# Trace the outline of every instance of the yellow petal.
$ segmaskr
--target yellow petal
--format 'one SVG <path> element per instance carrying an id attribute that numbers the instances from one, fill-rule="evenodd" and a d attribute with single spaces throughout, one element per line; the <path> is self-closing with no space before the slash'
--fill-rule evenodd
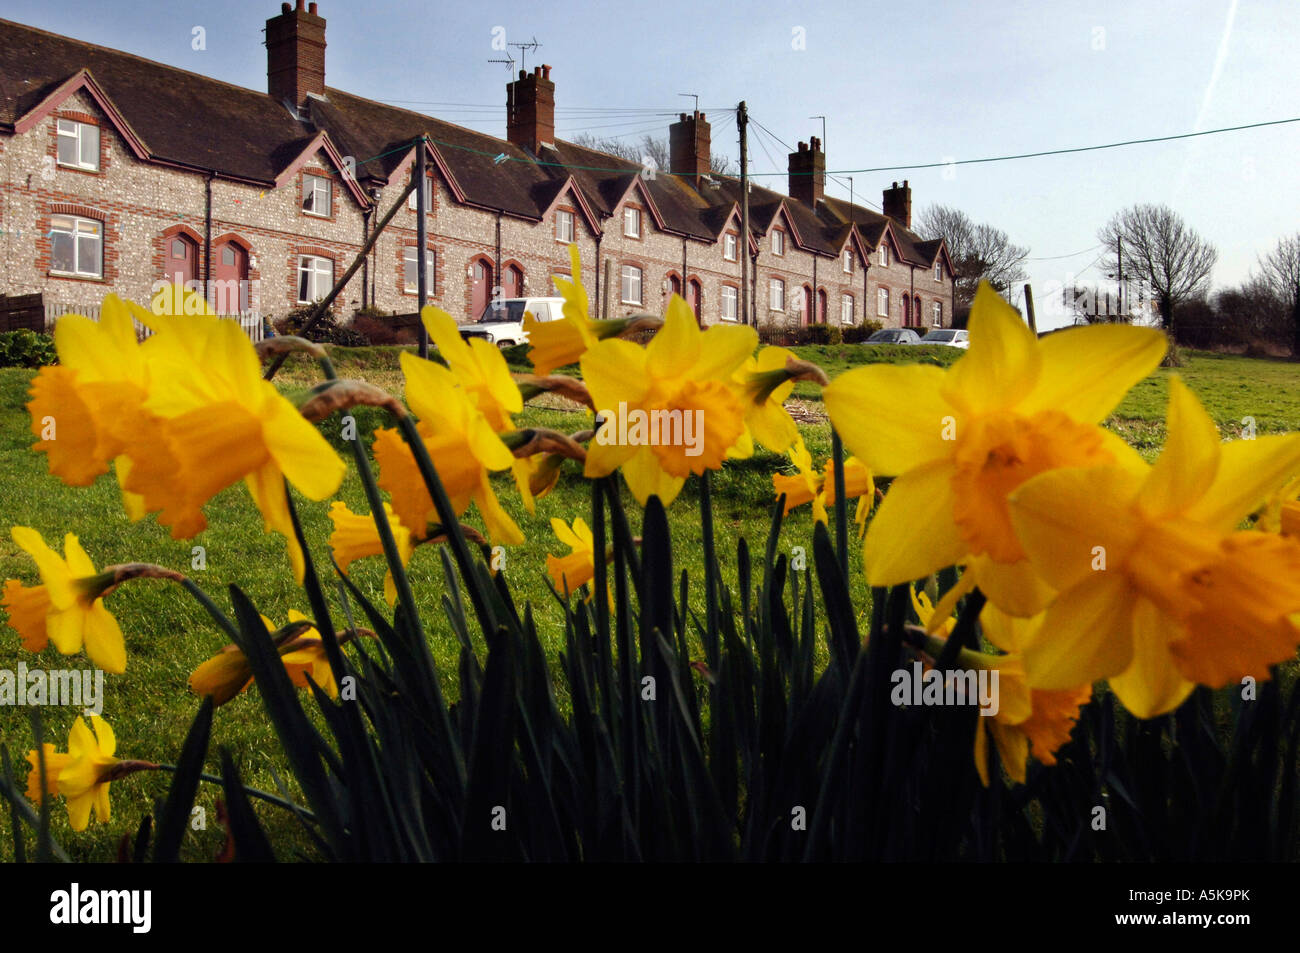
<path id="1" fill-rule="evenodd" d="M 1214 479 L 1220 462 L 1220 442 L 1217 427 L 1192 392 L 1175 376 L 1169 380 L 1168 438 L 1139 495 L 1138 503 L 1148 515 L 1158 518 L 1185 510 L 1202 497 Z"/>
<path id="2" fill-rule="evenodd" d="M 946 373 L 942 386 L 943 397 L 951 404 L 969 413 L 978 413 L 1014 406 L 1032 391 L 1038 380 L 1041 360 L 1036 336 L 1016 311 L 985 282 L 981 282 L 975 296 L 968 321 L 970 343 L 968 351 Z"/>
<path id="3" fill-rule="evenodd" d="M 675 377 L 685 375 L 691 371 L 701 357 L 702 334 L 693 311 L 681 297 L 675 294 L 670 299 L 664 315 L 664 323 L 646 347 L 647 364 L 657 377 Z M 729 374 L 734 367 L 725 371 Z"/>
<path id="4" fill-rule="evenodd" d="M 312 500 L 324 500 L 336 492 L 346 471 L 346 466 L 319 431 L 298 412 L 288 401 L 278 399 L 267 405 L 268 413 L 264 420 L 263 432 L 269 452 L 280 470 L 299 491 Z"/>
<path id="5" fill-rule="evenodd" d="M 940 394 L 945 372 L 931 365 L 892 365 L 878 364 L 847 371 L 836 378 L 823 391 L 824 401 L 832 423 L 848 448 L 878 476 L 891 476 L 952 455 L 957 412 Z"/>
<path id="6" fill-rule="evenodd" d="M 1133 603 L 1136 597 L 1125 577 L 1119 573 L 1097 572 L 1074 587 L 1060 593 L 1046 612 L 1042 625 L 1023 653 L 1027 681 L 1031 688 L 1050 690 L 1072 689 L 1120 674 L 1130 665 L 1134 653 L 1132 623 Z"/>
<path id="7" fill-rule="evenodd" d="M 645 506 L 650 496 L 658 496 L 662 504 L 666 507 L 676 498 L 685 482 L 684 477 L 675 477 L 665 471 L 661 466 L 658 459 L 649 447 L 634 447 L 631 455 L 623 465 L 621 471 L 630 490 L 640 505 Z"/>
<path id="8" fill-rule="evenodd" d="M 98 599 L 87 612 L 84 623 L 84 641 L 86 654 L 95 665 L 111 674 L 121 674 L 125 672 L 126 664 L 126 654 L 123 634 L 114 616 L 104 607 L 102 599 Z"/>
<path id="9" fill-rule="evenodd" d="M 1300 470 L 1300 434 L 1265 436 L 1250 440 L 1239 440 L 1221 445 L 1219 463 L 1214 479 L 1202 497 L 1185 512 L 1187 516 L 1223 532 L 1230 532 L 1264 503 L 1265 499 Z"/>
<path id="10" fill-rule="evenodd" d="M 967 552 L 952 517 L 951 479 L 954 467 L 947 461 L 940 461 L 907 472 L 893 481 L 869 527 L 863 550 L 864 570 L 871 586 L 889 586 L 910 582 L 961 561 Z"/>
<path id="11" fill-rule="evenodd" d="M 712 326 L 700 336 L 699 359 L 690 374 L 695 380 L 727 378 L 753 353 L 758 343 L 758 335 L 754 328 L 743 325 L 719 325 Z"/>
<path id="12" fill-rule="evenodd" d="M 1132 662 L 1125 671 L 1109 679 L 1109 685 L 1127 709 L 1138 718 L 1147 719 L 1172 711 L 1184 702 L 1196 684 L 1183 678 L 1169 649 L 1170 643 L 1181 635 L 1178 625 L 1160 612 L 1149 600 L 1139 598 L 1133 610 L 1133 636 L 1134 648 Z"/>
<path id="13" fill-rule="evenodd" d="M 1102 421 L 1120 402 L 1130 389 L 1157 369 L 1167 348 L 1167 338 L 1161 330 L 1118 325 L 1094 325 L 1057 331 L 1038 341 L 1041 369 L 1036 386 L 1020 405 L 1021 412 L 1031 413 L 1041 410 L 1058 410 L 1081 422 L 1094 423 Z"/>

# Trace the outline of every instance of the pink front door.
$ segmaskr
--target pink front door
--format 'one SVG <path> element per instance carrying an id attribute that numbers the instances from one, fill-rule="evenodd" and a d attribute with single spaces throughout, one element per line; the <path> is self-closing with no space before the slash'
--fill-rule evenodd
<path id="1" fill-rule="evenodd" d="M 492 285 L 492 267 L 482 258 L 475 260 L 471 266 L 471 301 L 470 316 L 476 320 L 484 311 L 490 301 Z"/>
<path id="2" fill-rule="evenodd" d="M 198 274 L 198 247 L 196 242 L 185 236 L 179 235 L 166 240 L 164 272 L 164 280 L 181 284 L 197 280 Z"/>
<path id="3" fill-rule="evenodd" d="M 801 316 L 801 324 L 808 324 L 814 320 L 813 315 L 813 294 L 811 288 L 805 287 L 803 294 L 803 306 Z"/>
<path id="4" fill-rule="evenodd" d="M 700 313 L 701 295 L 702 291 L 700 282 L 695 279 L 690 279 L 687 284 L 687 291 L 686 300 L 696 317 L 697 323 L 700 323 Z"/>

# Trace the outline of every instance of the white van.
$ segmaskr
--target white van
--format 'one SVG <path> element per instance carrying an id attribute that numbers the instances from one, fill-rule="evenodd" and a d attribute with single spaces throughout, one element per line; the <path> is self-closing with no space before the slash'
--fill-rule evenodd
<path id="1" fill-rule="evenodd" d="M 459 328 L 461 336 L 467 340 L 476 337 L 485 339 L 501 348 L 509 347 L 526 342 L 528 337 L 523 327 L 523 319 L 525 312 L 531 313 L 537 321 L 561 320 L 564 299 L 560 297 L 544 297 L 540 298 L 510 298 L 488 303 L 481 314 Z"/>

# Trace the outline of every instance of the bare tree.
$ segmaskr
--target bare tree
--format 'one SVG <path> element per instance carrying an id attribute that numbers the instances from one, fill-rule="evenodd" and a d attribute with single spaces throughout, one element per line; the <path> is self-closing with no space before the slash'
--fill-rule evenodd
<path id="1" fill-rule="evenodd" d="M 600 138 L 585 132 L 574 139 L 575 144 L 591 149 L 607 153 L 633 162 L 645 164 L 648 158 L 655 169 L 666 171 L 671 168 L 671 155 L 668 140 L 645 134 L 639 142 L 631 142 L 616 138 Z M 713 153 L 710 158 L 710 171 L 716 174 L 727 174 L 731 166 L 731 161 L 727 156 Z"/>
<path id="2" fill-rule="evenodd" d="M 1295 357 L 1300 358 L 1300 232 L 1292 236 L 1282 238 L 1273 251 L 1259 260 L 1261 276 L 1276 296 L 1289 306 L 1293 321 L 1292 351 Z"/>
<path id="3" fill-rule="evenodd" d="M 944 238 L 955 273 L 956 296 L 959 304 L 970 304 L 981 280 L 986 280 L 1000 293 L 1007 295 L 1013 283 L 1028 277 L 1022 265 L 1029 249 L 1012 243 L 1006 232 L 988 224 L 976 224 L 966 213 L 948 206 L 933 205 L 926 208 L 917 219 L 916 230 L 923 238 L 931 239 Z"/>
<path id="4" fill-rule="evenodd" d="M 1218 258 L 1218 251 L 1187 225 L 1177 213 L 1165 206 L 1141 203 L 1117 213 L 1097 235 L 1112 257 L 1122 252 L 1125 268 L 1147 285 L 1158 302 L 1161 324 L 1168 332 L 1174 329 L 1174 311 L 1183 301 L 1206 297 L 1212 270 Z"/>

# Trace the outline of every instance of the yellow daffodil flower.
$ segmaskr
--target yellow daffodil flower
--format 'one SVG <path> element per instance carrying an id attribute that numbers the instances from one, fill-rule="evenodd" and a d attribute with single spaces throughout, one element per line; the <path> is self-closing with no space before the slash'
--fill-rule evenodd
<path id="1" fill-rule="evenodd" d="M 787 363 L 798 358 L 785 348 L 766 346 L 745 360 L 732 376 L 732 381 L 742 400 L 746 430 L 735 456 L 743 458 L 752 455 L 752 445 L 754 440 L 774 453 L 785 453 L 799 438 L 798 429 L 783 405 L 795 386 L 795 379 L 786 372 Z"/>
<path id="2" fill-rule="evenodd" d="M 237 322 L 197 314 L 181 320 L 154 320 L 160 330 L 146 343 L 152 385 L 143 409 L 164 419 L 157 433 L 127 449 L 133 464 L 123 486 L 141 495 L 147 512 L 159 511 L 159 522 L 170 527 L 174 538 L 189 538 L 206 527 L 202 506 L 218 492 L 243 478 L 262 514 L 265 528 L 285 535 L 294 576 L 301 582 L 304 569 L 303 557 L 293 532 L 284 482 L 285 478 L 311 500 L 325 499 L 337 489 L 346 467 L 322 436 L 260 373 L 258 357 Z"/>
<path id="3" fill-rule="evenodd" d="M 335 526 L 328 541 L 340 570 L 346 573 L 354 560 L 373 556 L 384 556 L 383 546 L 373 517 L 352 513 L 344 502 L 335 500 L 331 505 L 329 516 Z M 384 508 L 403 566 L 408 564 L 413 552 L 412 534 L 410 529 L 403 525 L 390 505 L 385 503 Z M 391 570 L 385 576 L 385 598 L 390 608 L 396 605 L 397 593 Z"/>
<path id="4" fill-rule="evenodd" d="M 786 497 L 784 512 L 786 516 L 795 508 L 809 502 L 813 504 L 814 519 L 818 522 L 828 523 L 827 507 L 834 505 L 836 498 L 834 482 L 834 465 L 832 460 L 827 460 L 822 471 L 814 469 L 811 456 L 801 436 L 796 434 L 796 442 L 787 452 L 797 472 L 792 475 L 777 473 L 772 478 L 775 494 L 778 498 L 784 493 Z M 859 499 L 855 520 L 862 529 L 874 499 L 875 489 L 870 470 L 854 456 L 845 460 L 845 487 L 846 499 Z"/>
<path id="5" fill-rule="evenodd" d="M 678 495 L 687 475 L 717 468 L 744 433 L 744 409 L 729 383 L 731 376 L 753 350 L 758 336 L 750 326 L 715 325 L 702 332 L 690 307 L 677 295 L 669 301 L 663 326 L 645 348 L 621 339 L 606 339 L 591 347 L 580 359 L 584 380 L 605 421 L 588 448 L 585 476 L 602 478 L 620 467 L 630 490 L 642 505 L 654 494 L 667 506 Z M 657 441 L 647 426 L 634 433 L 634 421 L 667 422 Z"/>
<path id="6" fill-rule="evenodd" d="M 561 593 L 573 593 L 593 578 L 595 566 L 594 543 L 592 531 L 582 518 L 575 518 L 571 527 L 559 518 L 551 518 L 550 524 L 555 536 L 571 550 L 563 558 L 547 553 L 546 566 L 557 591 Z"/>
<path id="7" fill-rule="evenodd" d="M 896 476 L 868 531 L 863 565 L 872 586 L 903 584 L 954 564 L 967 563 L 990 599 L 1014 615 L 1034 615 L 1052 596 L 1027 563 L 1007 510 L 1006 496 L 1033 475 L 1060 467 L 1118 463 L 1139 467 L 1141 458 L 1119 438 L 1097 426 L 1132 386 L 1156 369 L 1166 349 L 1166 338 L 1159 330 L 1112 325 L 1067 329 L 1038 340 L 1013 309 L 986 284 L 980 284 L 969 319 L 970 349 L 948 371 L 929 365 L 873 365 L 844 372 L 823 391 L 827 411 L 846 445 L 878 476 Z"/>
<path id="8" fill-rule="evenodd" d="M 148 392 L 148 373 L 143 350 L 138 344 L 133 316 L 141 310 L 110 293 L 103 300 L 99 322 L 74 313 L 60 317 L 55 326 L 54 339 L 60 364 L 41 369 L 31 383 L 31 401 L 27 404 L 33 434 L 40 438 L 32 448 L 47 455 L 50 472 L 72 486 L 88 486 L 115 461 L 119 482 L 124 480 L 131 464 L 124 454 L 130 444 L 148 438 L 158 420 L 141 409 Z M 133 520 L 143 516 L 142 503 L 137 495 L 123 492 L 123 504 Z"/>
<path id="9" fill-rule="evenodd" d="M 459 382 L 496 433 L 512 429 L 511 415 L 521 413 L 524 400 L 500 350 L 485 339 L 476 338 L 468 342 L 461 337 L 456 320 L 447 312 L 427 305 L 421 313 L 421 319 L 432 341 Z"/>
<path id="10" fill-rule="evenodd" d="M 113 582 L 111 578 L 98 573 L 74 534 L 65 535 L 65 556 L 61 557 L 47 545 L 37 531 L 22 526 L 11 529 L 14 542 L 34 559 L 42 580 L 44 595 L 37 594 L 34 589 L 13 589 L 6 582 L 6 605 L 10 612 L 10 623 L 23 637 L 25 645 L 44 647 L 35 613 L 43 599 L 48 604 L 43 623 L 45 635 L 63 655 L 70 655 L 84 650 L 92 662 L 107 673 L 120 674 L 126 670 L 126 656 L 123 635 L 116 620 L 103 604 L 102 592 Z"/>
<path id="11" fill-rule="evenodd" d="M 1145 476 L 1116 466 L 1052 471 L 1035 477 L 1011 493 L 1010 510 L 1017 535 L 1034 566 L 1058 592 L 1038 633 L 1023 651 L 1031 686 L 1059 690 L 1105 678 L 1125 706 L 1138 717 L 1149 718 L 1176 709 L 1197 683 L 1217 688 L 1247 676 L 1266 679 L 1269 666 L 1293 657 L 1300 639 L 1300 540 L 1257 531 L 1238 531 L 1239 523 L 1300 468 L 1300 435 L 1268 436 L 1221 445 L 1217 428 L 1196 397 L 1175 377 L 1171 381 L 1167 444 Z"/>
<path id="12" fill-rule="evenodd" d="M 92 730 L 80 716 L 75 720 L 69 735 L 68 752 L 64 754 L 56 752 L 53 745 L 44 745 L 46 768 L 46 789 L 41 791 L 37 751 L 28 752 L 27 759 L 30 765 L 26 792 L 29 799 L 38 802 L 59 793 L 65 797 L 71 828 L 78 833 L 87 829 L 92 812 L 100 824 L 111 820 L 109 788 L 112 781 L 119 780 L 137 771 L 157 769 L 157 765 L 143 761 L 124 761 L 114 757 L 116 742 L 112 729 L 102 717 L 91 715 Z"/>
<path id="13" fill-rule="evenodd" d="M 325 652 L 323 640 L 308 617 L 296 610 L 289 610 L 286 630 L 277 640 L 277 650 L 293 684 L 299 688 L 308 687 L 307 674 L 332 698 L 337 697 L 337 686 Z M 200 697 L 212 696 L 214 706 L 219 707 L 248 689 L 254 681 L 250 664 L 241 650 L 233 645 L 227 645 L 220 652 L 197 667 L 189 678 L 189 690 Z M 273 634 L 277 631 L 271 620 L 263 616 L 262 620 L 268 631 Z M 340 643 L 345 644 L 352 636 L 346 633 L 340 636 Z"/>
<path id="14" fill-rule="evenodd" d="M 500 505 L 490 483 L 489 472 L 512 469 L 515 457 L 447 368 L 405 352 L 400 359 L 406 379 L 406 400 L 419 418 L 418 428 L 457 515 L 463 514 L 472 500 L 477 505 L 491 539 L 512 545 L 524 541 L 523 533 Z M 435 508 L 409 448 L 395 429 L 380 429 L 375 431 L 374 454 L 380 469 L 379 486 L 390 493 L 393 509 L 403 525 L 419 535 L 428 524 Z"/>
<path id="15" fill-rule="evenodd" d="M 1300 502 L 1294 501 L 1283 504 L 1280 510 L 1280 532 L 1287 536 L 1300 539 Z"/>

